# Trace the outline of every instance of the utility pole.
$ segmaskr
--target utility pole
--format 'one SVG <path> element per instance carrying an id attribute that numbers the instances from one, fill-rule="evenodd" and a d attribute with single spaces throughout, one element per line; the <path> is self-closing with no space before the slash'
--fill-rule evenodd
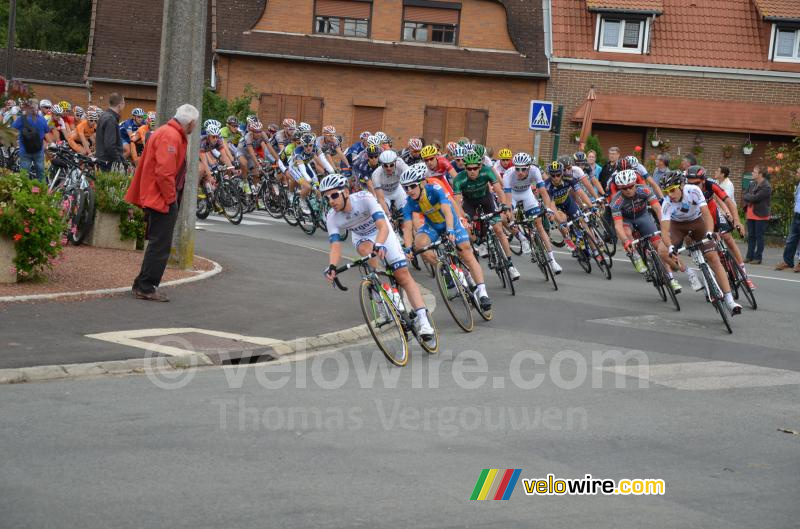
<path id="1" fill-rule="evenodd" d="M 157 101 L 158 121 L 162 126 L 172 118 L 178 106 L 189 103 L 202 112 L 208 2 L 197 0 L 164 0 Z M 188 270 L 193 264 L 195 230 L 196 190 L 198 179 L 199 139 L 200 128 L 199 123 L 190 137 L 186 165 L 186 181 L 171 248 L 170 266 Z"/>
<path id="2" fill-rule="evenodd" d="M 5 74 L 7 85 L 13 80 L 13 57 L 15 45 L 15 34 L 16 12 L 16 0 L 9 0 L 9 14 L 8 35 L 6 51 L 6 57 Z"/>

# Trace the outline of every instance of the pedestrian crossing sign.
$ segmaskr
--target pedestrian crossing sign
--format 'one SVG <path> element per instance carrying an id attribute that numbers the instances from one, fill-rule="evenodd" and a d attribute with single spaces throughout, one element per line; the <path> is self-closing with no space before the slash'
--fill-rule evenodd
<path id="1" fill-rule="evenodd" d="M 548 131 L 551 129 L 553 112 L 553 103 L 548 101 L 542 101 L 532 100 L 530 105 L 529 124 L 529 130 Z"/>

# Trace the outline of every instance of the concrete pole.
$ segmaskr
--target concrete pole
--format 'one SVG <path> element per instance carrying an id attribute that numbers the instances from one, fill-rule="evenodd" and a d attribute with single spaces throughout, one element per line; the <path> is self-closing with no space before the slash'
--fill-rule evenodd
<path id="1" fill-rule="evenodd" d="M 158 122 L 163 125 L 172 118 L 177 107 L 187 102 L 200 109 L 202 118 L 202 107 L 206 44 L 206 34 L 208 2 L 200 0 L 164 0 L 160 61 L 157 97 Z M 196 194 L 198 172 L 200 123 L 189 138 L 186 181 L 173 239 L 169 266 L 185 269 L 192 268 L 194 249 Z"/>
<path id="2" fill-rule="evenodd" d="M 9 17 L 7 41 L 5 73 L 7 85 L 7 90 L 11 88 L 9 85 L 13 78 L 13 58 L 15 46 L 15 34 L 16 12 L 16 0 L 10 0 L 9 5 Z"/>

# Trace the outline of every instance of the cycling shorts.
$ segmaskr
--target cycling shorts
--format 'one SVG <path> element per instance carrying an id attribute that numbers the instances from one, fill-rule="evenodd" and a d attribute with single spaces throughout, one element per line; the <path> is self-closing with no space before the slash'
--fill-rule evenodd
<path id="1" fill-rule="evenodd" d="M 389 231 L 389 235 L 384 244 L 386 248 L 386 262 L 391 270 L 395 271 L 408 266 L 408 261 L 400 243 L 396 235 L 393 231 Z M 353 237 L 353 243 L 356 248 L 361 244 L 368 240 L 374 244 L 378 234 L 377 230 L 373 233 L 359 238 Z"/>
<path id="2" fill-rule="evenodd" d="M 652 216 L 647 209 L 643 213 L 632 219 L 624 217 L 622 218 L 624 224 L 634 229 L 638 232 L 640 237 L 647 237 L 659 230 Z"/>
<path id="3" fill-rule="evenodd" d="M 476 216 L 476 211 L 479 205 L 480 206 L 484 214 L 495 213 L 495 215 L 490 219 L 490 223 L 493 225 L 500 221 L 499 211 L 497 207 L 492 193 L 488 193 L 481 198 L 473 202 L 464 197 L 462 204 L 463 210 L 470 219 Z"/>
<path id="4" fill-rule="evenodd" d="M 572 220 L 577 219 L 580 213 L 580 210 L 576 203 L 573 199 L 569 198 L 563 203 L 558 205 L 557 204 L 557 208 L 567 214 L 568 218 Z"/>
<path id="5" fill-rule="evenodd" d="M 291 175 L 295 182 L 299 183 L 304 180 L 310 182 L 308 183 L 313 183 L 317 181 L 317 176 L 314 170 L 307 165 L 303 164 L 301 165 L 294 166 L 289 169 Z"/>
<path id="6" fill-rule="evenodd" d="M 442 236 L 446 236 L 446 226 L 443 224 L 437 226 L 426 221 L 419 229 L 418 232 L 427 235 L 431 242 L 435 242 Z M 461 224 L 462 223 L 456 221 L 454 228 L 455 240 L 456 244 L 460 244 L 464 242 L 469 242 L 470 238 L 466 230 Z"/>
<path id="7" fill-rule="evenodd" d="M 523 207 L 526 212 L 531 209 L 538 208 L 540 206 L 539 202 L 534 195 L 532 191 L 529 188 L 526 192 L 518 193 L 511 192 L 512 204 L 512 208 L 516 207 L 520 202 L 523 204 Z"/>
<path id="8" fill-rule="evenodd" d="M 390 193 L 384 192 L 384 197 L 386 204 L 390 207 L 393 201 L 396 209 L 402 212 L 406 202 L 407 196 L 405 192 L 399 185 L 395 190 Z"/>

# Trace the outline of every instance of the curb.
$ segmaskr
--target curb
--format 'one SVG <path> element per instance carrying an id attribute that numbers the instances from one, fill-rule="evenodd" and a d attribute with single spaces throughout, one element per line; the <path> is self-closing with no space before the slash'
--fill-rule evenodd
<path id="1" fill-rule="evenodd" d="M 119 287 L 112 288 L 82 291 L 24 295 L 14 296 L 4 296 L 0 297 L 0 303 L 11 303 L 38 300 L 52 300 L 64 298 L 85 296 L 106 295 L 129 292 L 131 291 L 131 287 Z M 211 270 L 206 271 L 194 276 L 174 280 L 163 283 L 160 287 L 170 287 L 202 280 L 209 278 L 220 273 L 223 270 L 220 264 L 208 258 L 197 256 L 210 262 L 215 266 Z"/>
<path id="2" fill-rule="evenodd" d="M 0 369 L 0 385 L 57 380 L 90 378 L 107 375 L 118 375 L 151 374 L 155 371 L 161 372 L 182 370 L 199 367 L 224 367 L 216 365 L 207 355 L 199 353 L 180 357 L 174 356 L 161 356 L 115 361 L 41 366 L 7 369 Z M 285 361 L 291 356 L 360 341 L 371 336 L 366 323 L 350 328 L 309 337 L 277 342 L 260 350 L 262 356 L 272 357 L 268 362 Z M 436 307 L 436 298 L 430 290 L 420 286 L 426 305 L 432 313 Z M 211 271 L 213 275 L 220 272 Z M 188 280 L 199 280 L 193 277 Z"/>

